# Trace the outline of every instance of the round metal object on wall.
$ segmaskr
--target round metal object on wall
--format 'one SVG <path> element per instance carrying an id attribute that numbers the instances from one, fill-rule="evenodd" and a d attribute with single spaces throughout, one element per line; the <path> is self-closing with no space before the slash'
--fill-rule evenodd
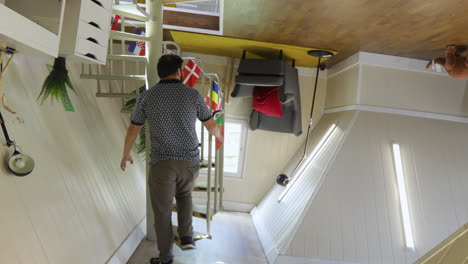
<path id="1" fill-rule="evenodd" d="M 280 174 L 277 178 L 276 181 L 278 182 L 276 183 L 282 186 L 286 186 L 289 182 L 289 180 L 288 176 L 284 174 Z"/>
<path id="2" fill-rule="evenodd" d="M 334 56 L 335 55 L 331 52 L 323 50 L 311 50 L 306 53 L 310 56 L 322 58 L 330 58 Z"/>
<path id="3" fill-rule="evenodd" d="M 33 158 L 28 155 L 22 154 L 16 151 L 15 152 L 9 159 L 8 162 L 8 167 L 9 169 L 14 175 L 19 176 L 25 176 L 29 174 L 33 171 L 35 164 Z"/>

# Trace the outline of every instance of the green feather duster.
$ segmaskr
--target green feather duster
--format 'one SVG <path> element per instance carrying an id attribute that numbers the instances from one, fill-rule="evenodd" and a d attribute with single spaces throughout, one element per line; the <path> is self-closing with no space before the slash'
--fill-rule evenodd
<path id="1" fill-rule="evenodd" d="M 41 99 L 41 104 L 43 104 L 50 96 L 52 104 L 56 100 L 62 102 L 64 106 L 66 111 L 74 112 L 73 104 L 72 105 L 68 95 L 67 88 L 68 87 L 76 94 L 77 94 L 72 84 L 68 74 L 68 70 L 66 68 L 66 63 L 65 58 L 61 57 L 55 58 L 54 67 L 48 66 L 50 73 L 46 79 L 43 84 L 42 89 L 37 100 Z"/>

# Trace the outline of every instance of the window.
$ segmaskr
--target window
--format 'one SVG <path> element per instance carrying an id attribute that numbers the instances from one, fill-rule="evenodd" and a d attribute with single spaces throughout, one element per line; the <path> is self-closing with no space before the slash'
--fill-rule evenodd
<path id="1" fill-rule="evenodd" d="M 247 129 L 247 119 L 243 117 L 227 116 L 225 122 L 225 131 L 224 154 L 224 176 L 238 178 L 242 178 L 245 151 L 248 127 Z M 204 136 L 204 150 L 203 156 L 206 161 L 208 155 L 208 133 L 205 129 Z M 201 122 L 197 121 L 196 127 L 198 138 L 201 139 Z M 214 162 L 215 138 L 213 138 L 212 147 L 213 152 L 212 157 Z M 206 174 L 207 170 L 203 169 L 199 172 L 202 174 Z"/>

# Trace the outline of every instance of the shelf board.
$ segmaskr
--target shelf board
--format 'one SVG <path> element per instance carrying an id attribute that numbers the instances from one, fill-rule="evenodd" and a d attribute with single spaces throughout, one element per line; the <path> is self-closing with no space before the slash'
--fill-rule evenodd
<path id="1" fill-rule="evenodd" d="M 17 49 L 21 53 L 33 55 L 41 55 L 46 54 L 57 58 L 59 51 L 59 36 L 53 33 L 14 11 L 1 3 L 0 5 L 0 42 L 6 43 L 10 47 Z"/>

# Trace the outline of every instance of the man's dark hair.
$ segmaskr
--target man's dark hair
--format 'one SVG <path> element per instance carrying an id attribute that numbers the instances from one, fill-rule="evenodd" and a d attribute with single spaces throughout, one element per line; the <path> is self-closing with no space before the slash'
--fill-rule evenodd
<path id="1" fill-rule="evenodd" d="M 182 67 L 183 61 L 183 59 L 179 56 L 178 55 L 166 54 L 161 57 L 158 62 L 157 68 L 159 77 L 161 78 L 165 78 L 172 75 L 176 74 L 177 70 Z"/>

